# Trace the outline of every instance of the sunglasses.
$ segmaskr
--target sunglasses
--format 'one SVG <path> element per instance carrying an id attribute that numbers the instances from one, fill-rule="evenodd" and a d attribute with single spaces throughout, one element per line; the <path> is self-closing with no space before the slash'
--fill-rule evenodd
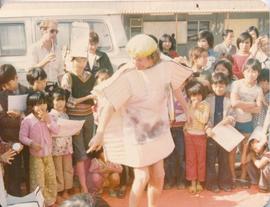
<path id="1" fill-rule="evenodd" d="M 56 33 L 56 35 L 59 31 L 56 29 L 52 29 L 49 31 L 51 34 Z"/>

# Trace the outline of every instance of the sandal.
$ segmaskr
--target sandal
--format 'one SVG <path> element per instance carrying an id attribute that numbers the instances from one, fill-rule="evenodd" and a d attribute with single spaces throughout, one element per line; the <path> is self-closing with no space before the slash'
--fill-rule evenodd
<path id="1" fill-rule="evenodd" d="M 203 191 L 203 188 L 200 183 L 197 183 L 196 187 L 196 191 L 199 193 Z"/>
<path id="2" fill-rule="evenodd" d="M 189 192 L 192 194 L 196 194 L 197 190 L 196 192 L 196 186 L 190 186 L 189 188 Z"/>

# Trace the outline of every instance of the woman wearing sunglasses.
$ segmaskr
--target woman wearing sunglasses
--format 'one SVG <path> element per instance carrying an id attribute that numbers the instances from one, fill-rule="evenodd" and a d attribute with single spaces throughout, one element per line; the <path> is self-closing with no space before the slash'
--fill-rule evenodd
<path id="1" fill-rule="evenodd" d="M 59 26 L 55 20 L 44 20 L 40 22 L 39 27 L 42 35 L 40 40 L 33 44 L 32 48 L 31 48 L 29 56 L 30 60 L 30 67 L 40 67 L 44 69 L 47 75 L 47 80 L 51 82 L 58 82 L 58 78 L 64 71 L 64 67 L 62 59 L 61 50 L 57 47 L 56 43 L 56 39 L 58 31 L 57 27 Z"/>

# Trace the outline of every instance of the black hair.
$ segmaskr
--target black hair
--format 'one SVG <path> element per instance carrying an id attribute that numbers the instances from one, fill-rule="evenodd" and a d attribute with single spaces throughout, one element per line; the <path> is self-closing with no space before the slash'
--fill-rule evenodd
<path id="1" fill-rule="evenodd" d="M 3 64 L 2 66 L 1 64 L 0 71 L 0 88 L 2 88 L 2 86 L 12 80 L 14 80 L 17 75 L 16 69 L 15 69 L 13 65 L 9 64 Z"/>
<path id="2" fill-rule="evenodd" d="M 222 36 L 223 38 L 228 36 L 229 33 L 233 33 L 233 30 L 231 29 L 227 29 L 223 31 Z"/>
<path id="3" fill-rule="evenodd" d="M 233 77 L 232 66 L 231 62 L 228 60 L 220 59 L 222 60 L 217 61 L 214 65 L 213 71 L 215 72 L 216 69 L 218 65 L 222 65 L 228 70 L 229 74 L 228 79 L 231 81 Z"/>
<path id="4" fill-rule="evenodd" d="M 83 193 L 85 194 L 81 194 L 73 196 L 67 200 L 63 202 L 60 206 L 61 207 L 110 207 L 108 203 L 103 199 L 100 197 L 89 194 Z"/>
<path id="5" fill-rule="evenodd" d="M 196 95 L 198 94 L 202 95 L 202 100 L 204 100 L 205 99 L 207 95 L 207 91 L 205 86 L 200 82 L 194 79 L 191 80 L 187 83 L 185 87 L 186 93 L 189 99 L 192 95 Z"/>
<path id="6" fill-rule="evenodd" d="M 173 38 L 168 34 L 164 34 L 160 37 L 158 45 L 161 52 L 163 52 L 163 47 L 162 46 L 163 42 L 167 41 L 168 39 L 171 43 L 171 48 L 170 49 L 171 51 L 174 43 L 173 42 Z"/>
<path id="7" fill-rule="evenodd" d="M 262 69 L 258 77 L 258 81 L 260 82 L 261 81 L 265 81 L 270 82 L 270 76 L 269 69 L 265 68 L 263 69 Z"/>
<path id="8" fill-rule="evenodd" d="M 67 101 L 69 96 L 69 92 L 66 90 L 62 88 L 59 87 L 55 89 L 52 93 L 52 100 L 62 100 Z"/>
<path id="9" fill-rule="evenodd" d="M 211 84 L 223 84 L 228 85 L 229 81 L 225 74 L 224 74 L 220 72 L 218 73 L 213 73 L 212 77 L 211 78 Z"/>
<path id="10" fill-rule="evenodd" d="M 213 48 L 214 44 L 214 37 L 212 32 L 205 30 L 200 32 L 199 32 L 198 36 L 198 40 L 205 39 L 206 39 L 207 43 L 208 41 L 209 48 Z"/>
<path id="11" fill-rule="evenodd" d="M 259 32 L 257 28 L 258 27 L 253 26 L 250 26 L 247 30 L 247 32 L 252 32 L 253 30 L 256 34 L 257 38 L 259 37 Z"/>
<path id="12" fill-rule="evenodd" d="M 258 74 L 262 73 L 261 72 L 261 63 L 259 62 L 260 61 L 254 58 L 251 58 L 247 60 L 243 68 L 243 72 L 244 71 L 246 70 L 248 66 L 252 68 L 252 70 L 257 71 L 258 71 Z"/>
<path id="13" fill-rule="evenodd" d="M 33 67 L 35 68 L 31 68 L 28 72 L 26 76 L 26 78 L 28 82 L 30 85 L 34 85 L 34 82 L 38 80 L 43 80 L 47 78 L 47 75 L 45 71 L 43 71 L 45 70 L 39 67 Z"/>
<path id="14" fill-rule="evenodd" d="M 252 37 L 248 32 L 245 32 L 241 33 L 239 37 L 238 37 L 236 42 L 238 50 L 239 48 L 240 43 L 246 41 L 244 40 L 250 39 L 250 43 L 251 43 L 250 47 L 251 47 L 253 43 Z"/>
<path id="15" fill-rule="evenodd" d="M 37 105 L 46 104 L 48 103 L 48 98 L 44 92 L 37 91 L 37 92 L 30 93 L 27 98 L 27 107 L 31 110 L 33 110 L 33 107 Z"/>

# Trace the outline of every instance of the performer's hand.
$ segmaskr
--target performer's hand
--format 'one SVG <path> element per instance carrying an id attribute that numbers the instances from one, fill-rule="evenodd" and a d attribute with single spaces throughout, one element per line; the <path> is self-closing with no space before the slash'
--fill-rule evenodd
<path id="1" fill-rule="evenodd" d="M 90 153 L 91 152 L 100 150 L 103 144 L 103 135 L 105 135 L 101 132 L 97 132 L 95 136 L 91 139 L 88 146 L 89 146 L 89 150 L 88 148 L 87 153 Z"/>
<path id="2" fill-rule="evenodd" d="M 11 149 L 9 150 L 0 156 L 0 161 L 8 164 L 11 164 L 11 161 L 15 158 L 13 157 L 17 154 L 16 153 L 14 150 Z"/>

